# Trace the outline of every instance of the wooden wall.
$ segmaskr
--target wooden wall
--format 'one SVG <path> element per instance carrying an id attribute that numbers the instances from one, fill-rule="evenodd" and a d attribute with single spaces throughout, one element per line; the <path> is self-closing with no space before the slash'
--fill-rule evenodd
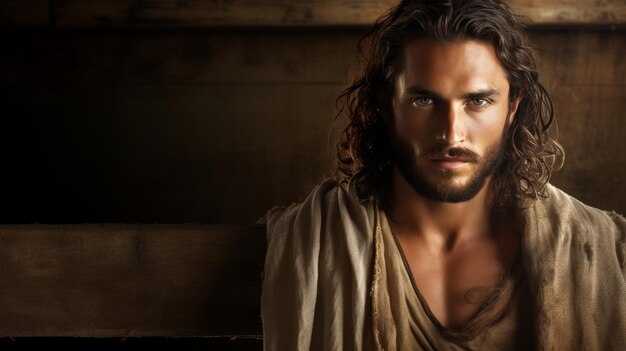
<path id="1" fill-rule="evenodd" d="M 261 225 L 234 226 L 214 225 L 178 225 L 81 224 L 77 225 L 0 225 L 0 337 L 130 337 L 145 336 L 170 337 L 261 336 L 262 332 L 260 313 L 261 278 L 265 256 L 265 227 Z M 6 349 L 0 341 L 0 348 Z"/>
<path id="2" fill-rule="evenodd" d="M 121 30 L 13 31 L 2 35 L 3 52 L 0 58 L 0 94 L 4 101 L 0 143 L 3 151 L 2 193 L 4 200 L 0 223 L 162 222 L 251 223 L 271 206 L 301 200 L 314 185 L 332 171 L 336 130 L 332 129 L 335 113 L 334 100 L 343 88 L 355 61 L 355 43 L 364 30 L 357 28 L 334 29 L 280 28 L 213 28 L 198 30 Z M 626 142 L 622 135 L 624 113 L 620 104 L 626 97 L 625 32 L 621 29 L 599 28 L 533 29 L 531 34 L 538 50 L 542 78 L 555 101 L 559 122 L 560 140 L 566 148 L 566 167 L 554 177 L 554 183 L 593 206 L 625 212 L 626 170 Z"/>
<path id="3" fill-rule="evenodd" d="M 353 1 L 331 0 L 258 0 L 254 1 L 240 0 L 92 0 L 88 1 L 74 0 L 5 0 L 0 7 L 0 24 L 16 27 L 49 26 L 64 28 L 104 27 L 109 28 L 130 27 L 134 28 L 143 27 L 158 28 L 189 27 L 270 26 L 311 26 L 315 27 L 336 26 L 369 26 L 382 13 L 398 2 L 397 0 L 363 0 Z M 622 24 L 626 19 L 626 11 L 622 0 L 549 0 L 545 1 L 531 0 L 508 0 L 516 14 L 528 17 L 535 25 L 558 24 L 570 25 L 609 24 Z"/>
<path id="4" fill-rule="evenodd" d="M 252 223 L 271 206 L 301 200 L 314 185 L 333 170 L 335 98 L 346 85 L 356 61 L 355 44 L 371 22 L 394 1 L 284 0 L 243 1 L 145 0 L 7 0 L 0 3 L 0 145 L 2 164 L 0 175 L 0 223 L 183 223 Z M 555 100 L 559 124 L 560 140 L 566 149 L 566 167 L 554 176 L 554 183 L 590 205 L 626 213 L 626 140 L 622 132 L 625 116 L 621 103 L 626 100 L 626 10 L 623 0 L 575 1 L 571 0 L 513 0 L 515 11 L 530 17 L 530 34 L 537 48 L 542 79 Z M 1 302 L 11 305 L 14 291 L 4 290 Z M 180 250 L 173 241 L 163 241 L 173 249 L 164 253 L 175 256 Z M 198 262 L 205 264 L 195 248 L 189 248 Z M 213 244 L 199 236 L 205 248 Z M 136 297 L 140 301 L 145 291 L 138 289 Z M 36 269 L 27 268 L 22 273 L 38 273 Z M 145 253 L 141 244 L 133 250 Z M 200 321 L 214 326 L 213 319 Z M 69 242 L 66 247 L 81 249 Z"/>

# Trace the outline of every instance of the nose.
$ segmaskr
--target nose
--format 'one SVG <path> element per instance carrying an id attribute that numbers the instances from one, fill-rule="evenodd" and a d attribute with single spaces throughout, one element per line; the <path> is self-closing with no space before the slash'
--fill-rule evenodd
<path id="1" fill-rule="evenodd" d="M 446 145 L 455 145 L 464 142 L 466 137 L 464 109 L 460 106 L 456 106 L 450 102 L 446 104 L 441 104 L 439 113 L 437 117 L 439 121 L 438 126 L 439 129 L 436 138 L 438 141 L 445 142 Z"/>

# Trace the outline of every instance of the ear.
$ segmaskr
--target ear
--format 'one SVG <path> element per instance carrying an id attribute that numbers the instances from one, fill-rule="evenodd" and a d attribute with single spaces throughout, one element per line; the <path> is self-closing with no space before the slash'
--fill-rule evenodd
<path id="1" fill-rule="evenodd" d="M 524 91 L 520 89 L 520 92 L 518 96 L 514 101 L 510 103 L 509 111 L 509 115 L 507 116 L 507 120 L 509 125 L 512 124 L 512 123 L 514 119 L 520 103 L 524 96 Z"/>

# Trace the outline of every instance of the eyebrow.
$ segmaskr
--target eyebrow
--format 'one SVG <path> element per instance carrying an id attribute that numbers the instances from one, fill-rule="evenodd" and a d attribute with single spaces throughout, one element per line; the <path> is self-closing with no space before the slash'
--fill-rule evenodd
<path id="1" fill-rule="evenodd" d="M 463 99 L 491 98 L 499 96 L 500 92 L 496 89 L 484 89 L 473 92 L 469 92 L 462 95 Z M 405 89 L 405 93 L 416 95 L 423 95 L 431 97 L 438 99 L 443 100 L 443 97 L 438 93 L 434 91 L 424 88 L 417 86 L 412 86 Z"/>

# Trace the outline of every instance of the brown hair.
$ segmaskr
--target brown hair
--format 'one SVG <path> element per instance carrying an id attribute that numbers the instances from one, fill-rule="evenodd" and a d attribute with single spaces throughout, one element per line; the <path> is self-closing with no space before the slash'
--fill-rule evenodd
<path id="1" fill-rule="evenodd" d="M 563 160 L 563 149 L 549 134 L 549 129 L 555 120 L 552 102 L 545 89 L 539 82 L 534 56 L 523 28 L 507 5 L 502 0 L 405 0 L 379 18 L 373 27 L 358 43 L 362 67 L 355 80 L 337 99 L 338 117 L 342 114 L 346 116 L 348 123 L 337 144 L 338 166 L 335 178 L 355 185 L 361 197 L 374 196 L 381 201 L 390 189 L 391 155 L 389 135 L 381 113 L 392 114 L 390 102 L 394 95 L 394 80 L 402 64 L 401 59 L 405 44 L 417 37 L 428 37 L 440 41 L 454 41 L 466 39 L 480 40 L 492 44 L 501 63 L 507 73 L 510 86 L 509 101 L 514 102 L 522 93 L 522 98 L 515 117 L 507 133 L 506 142 L 505 160 L 494 176 L 493 186 L 501 204 L 510 204 L 514 201 L 545 196 L 545 185 L 549 181 L 555 162 Z"/>

